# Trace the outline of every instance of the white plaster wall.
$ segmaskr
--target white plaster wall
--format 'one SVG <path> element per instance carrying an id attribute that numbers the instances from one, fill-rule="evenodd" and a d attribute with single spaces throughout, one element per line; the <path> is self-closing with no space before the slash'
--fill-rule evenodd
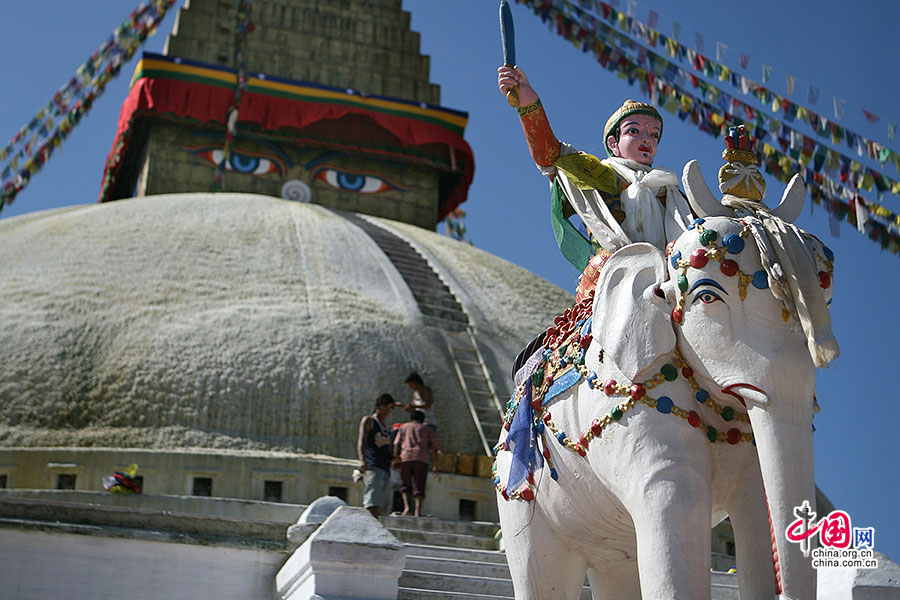
<path id="1" fill-rule="evenodd" d="M 0 265 L 0 431 L 0 446 L 80 446 L 134 448 L 202 447 L 241 450 L 287 450 L 354 458 L 359 419 L 372 411 L 375 396 L 385 391 L 406 402 L 411 392 L 402 380 L 412 369 L 420 371 L 435 393 L 442 448 L 455 452 L 478 453 L 482 449 L 440 333 L 427 326 L 401 276 L 371 239 L 356 226 L 322 207 L 249 194 L 173 194 L 46 211 L 4 220 L 0 225 L 0 245 L 7 250 Z M 513 356 L 572 299 L 567 293 L 505 260 L 426 230 L 393 223 L 427 252 L 460 296 L 479 332 L 496 385 L 503 390 Z"/>
<path id="2" fill-rule="evenodd" d="M 281 553 L 257 550 L 144 541 L 47 532 L 0 529 L 0 598 L 7 600 L 38 600 L 127 598 L 131 600 L 195 600 L 199 598 L 221 600 L 267 600 L 272 597 L 275 575 L 287 556 Z"/>

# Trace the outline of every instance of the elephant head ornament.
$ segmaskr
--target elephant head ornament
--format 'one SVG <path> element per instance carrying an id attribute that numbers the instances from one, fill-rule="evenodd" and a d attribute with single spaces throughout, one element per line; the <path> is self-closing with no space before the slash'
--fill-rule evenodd
<path id="1" fill-rule="evenodd" d="M 820 241 L 759 206 L 742 205 L 698 220 L 663 252 L 648 243 L 629 244 L 614 253 L 602 270 L 587 323 L 575 316 L 569 337 L 544 350 L 540 367 L 516 392 L 498 450 L 497 483 L 502 528 L 517 598 L 576 598 L 587 572 L 596 598 L 708 598 L 710 594 L 710 527 L 728 516 L 734 527 L 741 596 L 753 598 L 815 598 L 815 572 L 796 544 L 788 544 L 784 534 L 796 506 L 814 501 L 812 420 L 815 409 L 814 370 L 837 356 L 827 308 L 831 298 L 832 254 Z M 532 455 L 527 477 L 516 476 Z"/>

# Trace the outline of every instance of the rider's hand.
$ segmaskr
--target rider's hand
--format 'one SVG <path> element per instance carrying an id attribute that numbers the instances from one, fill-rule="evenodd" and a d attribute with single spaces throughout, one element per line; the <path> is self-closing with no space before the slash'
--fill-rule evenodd
<path id="1" fill-rule="evenodd" d="M 525 106 L 538 100 L 538 96 L 535 90 L 533 89 L 523 71 L 517 67 L 512 67 L 504 65 L 498 68 L 498 87 L 505 97 L 507 92 L 518 85 L 519 89 L 519 106 Z"/>

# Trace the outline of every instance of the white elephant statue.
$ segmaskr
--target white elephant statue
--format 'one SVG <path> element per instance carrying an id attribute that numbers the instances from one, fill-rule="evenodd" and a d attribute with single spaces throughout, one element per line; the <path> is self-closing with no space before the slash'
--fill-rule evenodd
<path id="1" fill-rule="evenodd" d="M 532 372 L 513 397 L 498 447 L 495 475 L 503 537 L 517 599 L 561 600 L 578 598 L 587 573 L 595 599 L 702 599 L 710 597 L 710 528 L 728 516 L 733 524 L 741 598 L 814 599 L 816 594 L 816 574 L 798 544 L 787 542 L 784 533 L 803 501 L 814 502 L 812 419 L 815 409 L 814 368 L 824 366 L 838 354 L 828 318 L 833 255 L 819 241 L 773 214 L 796 216 L 804 196 L 802 182 L 792 181 L 778 210 L 770 212 L 761 204 L 743 203 L 732 209 L 713 202 L 694 165 L 688 165 L 684 183 L 696 214 L 730 214 L 699 219 L 663 252 L 647 243 L 629 244 L 613 254 L 601 272 L 592 304 L 576 306 L 548 333 L 547 349 L 534 355 L 525 368 Z"/>

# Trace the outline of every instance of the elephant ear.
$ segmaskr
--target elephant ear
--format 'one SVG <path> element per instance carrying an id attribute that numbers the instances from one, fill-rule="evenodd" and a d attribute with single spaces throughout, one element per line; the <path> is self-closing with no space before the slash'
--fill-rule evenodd
<path id="1" fill-rule="evenodd" d="M 665 259 L 657 248 L 648 243 L 635 243 L 626 246 L 614 253 L 603 267 L 596 287 L 593 309 L 592 336 L 604 350 L 604 357 L 612 360 L 622 373 L 632 381 L 662 355 L 671 352 L 677 341 L 670 320 L 670 307 L 661 290 L 667 278 Z"/>

